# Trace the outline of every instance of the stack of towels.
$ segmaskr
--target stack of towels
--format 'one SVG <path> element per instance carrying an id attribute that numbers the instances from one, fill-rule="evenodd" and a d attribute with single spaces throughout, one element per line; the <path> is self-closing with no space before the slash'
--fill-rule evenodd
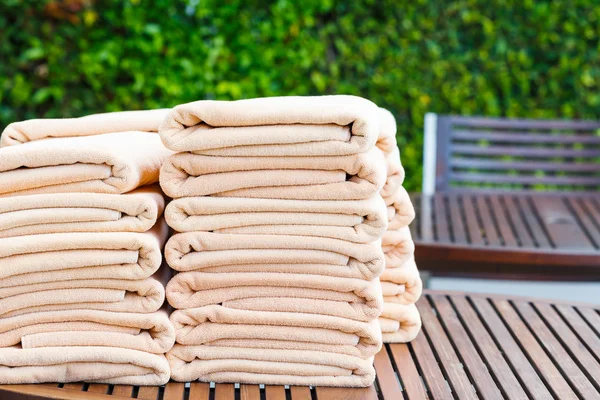
<path id="1" fill-rule="evenodd" d="M 165 298 L 161 272 L 161 250 L 169 232 L 162 216 L 165 200 L 157 184 L 160 166 L 172 152 L 165 148 L 156 132 L 167 110 L 92 115 L 83 118 L 56 120 L 33 120 L 10 124 L 1 135 L 0 150 L 0 383 L 66 382 L 81 381 L 141 385 L 165 384 L 171 375 L 165 354 L 174 344 L 175 334 L 166 312 L 161 310 Z"/>
<path id="2" fill-rule="evenodd" d="M 404 170 L 400 161 L 400 154 L 396 141 L 396 122 L 392 114 L 384 109 L 380 109 L 380 132 L 376 146 L 384 152 L 387 168 L 387 178 L 386 183 L 380 192 L 388 208 L 388 228 L 382 238 L 382 246 L 385 256 L 385 269 L 380 277 L 384 301 L 382 313 L 379 319 L 382 331 L 383 341 L 387 343 L 402 343 L 410 341 L 416 337 L 421 327 L 421 320 L 415 304 L 422 292 L 422 283 L 415 263 L 414 252 L 415 247 L 408 226 L 415 217 L 415 212 L 407 191 L 401 186 L 404 179 Z"/>
<path id="3" fill-rule="evenodd" d="M 377 320 L 384 306 L 380 276 L 387 265 L 399 271 L 409 271 L 409 264 L 391 262 L 405 247 L 405 227 L 412 217 L 403 189 L 401 168 L 390 160 L 399 153 L 386 154 L 383 117 L 390 116 L 370 101 L 352 96 L 255 98 L 232 102 L 200 101 L 175 107 L 160 127 L 160 135 L 167 148 L 179 152 L 168 158 L 161 169 L 160 182 L 165 193 L 174 199 L 165 210 L 166 221 L 177 233 L 166 243 L 165 259 L 178 273 L 167 285 L 167 299 L 176 310 L 170 316 L 176 331 L 176 344 L 168 354 L 174 380 L 339 386 L 369 386 L 374 380 L 373 357 L 382 345 L 382 333 Z M 403 320 L 412 311 L 397 313 L 394 305 L 385 317 L 391 337 L 397 340 L 403 329 Z M 405 298 L 414 288 L 398 281 L 398 274 L 391 273 L 388 299 Z M 383 235 L 394 236 L 381 243 Z M 388 171 L 386 160 L 395 168 Z M 392 230 L 386 234 L 389 219 Z M 375 145 L 380 138 L 382 149 Z"/>

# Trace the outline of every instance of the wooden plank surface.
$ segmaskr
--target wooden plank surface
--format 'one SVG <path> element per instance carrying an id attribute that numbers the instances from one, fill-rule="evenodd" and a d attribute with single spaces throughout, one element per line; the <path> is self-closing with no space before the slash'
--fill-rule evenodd
<path id="1" fill-rule="evenodd" d="M 416 220 L 423 231 L 425 226 L 430 233 L 414 237 L 417 265 L 432 274 L 481 277 L 498 276 L 513 279 L 539 278 L 593 280 L 600 280 L 600 192 L 566 193 L 480 191 L 456 190 L 439 192 L 429 196 L 414 194 L 410 196 L 422 204 L 429 203 L 433 205 L 433 212 L 424 213 L 418 207 Z"/>
<path id="2" fill-rule="evenodd" d="M 163 387 L 138 387 L 115 385 L 73 383 L 69 384 L 15 385 L 0 386 L 0 398 L 10 400 L 33 398 L 95 399 L 128 398 L 167 400 L 215 400 L 306 399 L 316 400 L 339 399 L 405 400 L 428 399 L 541 399 L 600 398 L 600 305 L 575 305 L 528 298 L 432 291 L 426 292 L 417 305 L 422 314 L 423 330 L 411 344 L 386 344 L 375 357 L 376 383 L 367 388 L 290 387 L 249 385 L 217 384 L 211 389 L 210 384 L 194 382 L 188 384 L 172 382 Z"/>

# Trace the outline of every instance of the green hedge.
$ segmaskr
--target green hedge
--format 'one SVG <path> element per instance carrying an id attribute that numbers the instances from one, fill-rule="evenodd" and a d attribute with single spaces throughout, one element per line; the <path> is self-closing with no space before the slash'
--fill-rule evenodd
<path id="1" fill-rule="evenodd" d="M 600 8 L 595 0 L 551 1 L 521 0 L 408 1 L 388 0 L 355 1 L 311 0 L 281 0 L 264 7 L 264 1 L 168 0 L 83 0 L 29 1 L 3 0 L 0 5 L 0 128 L 13 121 L 37 117 L 68 117 L 97 112 L 162 107 L 204 98 L 235 99 L 260 96 L 347 93 L 366 97 L 391 110 L 397 118 L 402 157 L 407 173 L 407 188 L 419 189 L 421 178 L 422 121 L 425 112 L 538 117 L 600 118 L 600 59 L 599 54 Z"/>

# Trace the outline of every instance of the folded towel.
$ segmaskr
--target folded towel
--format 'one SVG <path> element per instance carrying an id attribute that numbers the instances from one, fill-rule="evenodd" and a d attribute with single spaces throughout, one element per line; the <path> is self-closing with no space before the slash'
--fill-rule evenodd
<path id="1" fill-rule="evenodd" d="M 377 141 L 376 142 L 376 146 L 383 151 L 387 155 L 397 150 L 397 142 L 396 138 L 397 128 L 396 121 L 392 113 L 388 110 L 384 108 L 378 108 L 378 114 L 379 128 Z"/>
<path id="2" fill-rule="evenodd" d="M 111 312 L 95 310 L 63 310 L 31 313 L 0 319 L 0 347 L 7 347 L 20 344 L 23 349 L 63 347 L 65 352 L 70 351 L 70 347 L 112 347 L 135 350 L 158 354 L 163 354 L 170 350 L 175 341 L 175 331 L 165 311 L 159 311 L 151 313 L 131 313 Z"/>
<path id="3" fill-rule="evenodd" d="M 78 309 L 99 310 L 132 313 L 152 312 L 156 311 L 163 305 L 165 296 L 163 283 L 156 279 L 150 278 L 139 280 L 113 279 L 76 279 L 54 282 L 47 282 L 0 288 L 0 316 L 4 317 L 36 312 L 71 309 Z"/>
<path id="4" fill-rule="evenodd" d="M 178 151 L 190 151 L 210 155 L 235 156 L 286 156 L 295 155 L 308 156 L 353 154 L 362 152 L 372 147 L 376 141 L 379 129 L 378 110 L 377 106 L 368 100 L 353 96 L 337 95 L 335 96 L 301 97 L 280 97 L 262 98 L 234 101 L 198 101 L 177 106 L 169 114 L 160 127 L 161 137 L 168 148 Z"/>
<path id="5" fill-rule="evenodd" d="M 213 195 L 215 196 L 315 200 L 352 200 L 369 198 L 380 191 L 386 180 L 386 169 L 382 151 L 374 147 L 368 152 L 344 156 L 294 157 L 228 157 L 199 155 L 190 153 L 178 153 L 166 159 L 160 173 L 160 181 L 163 191 L 172 198 Z"/>
<path id="6" fill-rule="evenodd" d="M 268 349 L 260 348 L 217 347 L 209 345 L 201 346 L 186 346 L 176 345 L 167 355 L 172 371 L 172 379 L 183 382 L 198 380 L 206 382 L 236 382 L 252 384 L 261 383 L 272 385 L 300 385 L 354 387 L 365 387 L 371 385 L 376 377 L 373 365 L 373 357 L 366 359 L 346 355 L 342 356 L 320 351 Z"/>
<path id="7" fill-rule="evenodd" d="M 383 302 L 380 284 L 378 278 L 371 281 L 317 275 L 280 273 L 210 273 L 194 271 L 177 274 L 167 285 L 167 297 L 171 306 L 179 309 L 200 307 L 212 304 L 220 304 L 224 307 L 260 311 L 311 313 L 336 316 L 364 321 L 371 321 L 379 316 Z"/>
<path id="8" fill-rule="evenodd" d="M 149 230 L 156 222 L 163 212 L 165 201 L 158 185 L 152 185 L 143 187 L 123 195 L 88 193 L 64 193 L 42 194 L 14 197 L 6 197 L 0 198 L 0 237 L 20 236 L 38 234 L 76 232 L 143 232 Z"/>
<path id="9" fill-rule="evenodd" d="M 170 376 L 170 368 L 165 356 L 141 351 L 110 347 L 84 347 L 70 347 L 67 352 L 65 347 L 55 347 L 24 349 L 18 347 L 0 348 L 0 384 L 25 384 L 51 382 L 79 382 L 83 381 L 113 384 L 138 385 L 162 385 L 168 383 Z"/>
<path id="10" fill-rule="evenodd" d="M 0 147 L 15 145 L 50 138 L 89 136 L 117 132 L 139 131 L 146 132 L 158 132 L 158 128 L 169 112 L 169 109 L 119 112 L 98 114 L 77 118 L 45 119 L 35 119 L 12 123 L 7 126 L 0 137 Z"/>
<path id="11" fill-rule="evenodd" d="M 282 349 L 295 348 L 297 342 L 327 345 L 330 352 L 347 355 L 346 347 L 353 346 L 357 355 L 364 359 L 375 355 L 381 348 L 381 331 L 377 320 L 365 322 L 332 316 L 315 314 L 232 309 L 218 305 L 211 305 L 202 307 L 174 311 L 170 318 L 175 328 L 177 343 L 185 345 L 211 345 L 215 342 L 226 339 L 262 340 L 277 341 Z M 338 351 L 339 346 L 342 350 Z"/>
<path id="12" fill-rule="evenodd" d="M 390 196 L 385 199 L 388 206 L 388 230 L 391 231 L 400 229 L 408 226 L 415 218 L 415 211 L 408 193 L 401 185 L 394 194 L 395 195 Z"/>
<path id="13" fill-rule="evenodd" d="M 84 233 L 63 233 L 20 236 L 0 239 L 0 276 L 0 287 L 5 288 L 14 286 L 79 279 L 141 279 L 148 278 L 157 271 L 161 264 L 161 251 L 169 229 L 161 218 L 152 230 L 144 233 L 118 232 Z"/>
<path id="14" fill-rule="evenodd" d="M 390 303 L 385 303 L 383 311 L 379 320 L 382 332 L 383 340 L 386 343 L 405 343 L 414 339 L 418 334 L 421 328 L 421 320 L 418 310 L 414 304 L 407 305 Z"/>
<path id="15" fill-rule="evenodd" d="M 170 267 L 181 272 L 207 268 L 234 265 L 254 265 L 258 271 L 266 264 L 301 264 L 306 265 L 323 264 L 331 266 L 330 271 L 340 270 L 338 277 L 348 273 L 360 276 L 364 279 L 370 280 L 379 276 L 384 269 L 384 258 L 379 241 L 368 244 L 353 243 L 336 239 L 300 236 L 226 234 L 203 232 L 187 232 L 172 236 L 165 247 L 165 257 Z"/>
<path id="16" fill-rule="evenodd" d="M 420 278 L 418 269 L 412 256 L 402 266 L 394 268 L 386 268 L 380 277 L 384 299 L 384 303 L 414 304 L 420 297 L 422 293 L 422 282 Z"/>
<path id="17" fill-rule="evenodd" d="M 386 268 L 401 267 L 409 258 L 413 256 L 415 249 L 409 227 L 407 226 L 397 230 L 388 230 L 382 237 L 382 247 L 385 257 Z"/>
<path id="18" fill-rule="evenodd" d="M 387 170 L 387 178 L 385 183 L 380 192 L 381 195 L 388 204 L 401 186 L 405 177 L 405 171 L 401 164 L 399 151 L 397 147 L 390 153 L 384 156 Z"/>
<path id="19" fill-rule="evenodd" d="M 165 218 L 170 227 L 179 232 L 200 231 L 207 231 L 219 233 L 289 235 L 325 237 L 363 243 L 371 242 L 380 238 L 387 228 L 388 215 L 385 204 L 378 194 L 366 200 L 342 201 L 291 200 L 271 199 L 255 199 L 231 197 L 189 197 L 177 199 L 169 203 L 165 211 Z"/>

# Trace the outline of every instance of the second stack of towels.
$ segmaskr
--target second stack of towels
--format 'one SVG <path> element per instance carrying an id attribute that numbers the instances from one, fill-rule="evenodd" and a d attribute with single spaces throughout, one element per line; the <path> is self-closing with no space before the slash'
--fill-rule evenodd
<path id="1" fill-rule="evenodd" d="M 164 212 L 168 224 L 177 232 L 166 245 L 165 254 L 169 266 L 180 272 L 167 285 L 167 300 L 177 310 L 170 316 L 176 330 L 176 345 L 168 354 L 174 380 L 338 386 L 369 386 L 374 379 L 373 357 L 383 344 L 378 318 L 384 305 L 379 277 L 386 267 L 381 238 L 387 230 L 389 213 L 381 194 L 388 175 L 384 153 L 376 145 L 381 130 L 380 109 L 370 101 L 350 96 L 257 98 L 233 102 L 201 101 L 175 107 L 159 129 L 166 147 L 179 152 L 166 160 L 161 170 L 160 182 L 165 193 L 174 199 Z"/>

